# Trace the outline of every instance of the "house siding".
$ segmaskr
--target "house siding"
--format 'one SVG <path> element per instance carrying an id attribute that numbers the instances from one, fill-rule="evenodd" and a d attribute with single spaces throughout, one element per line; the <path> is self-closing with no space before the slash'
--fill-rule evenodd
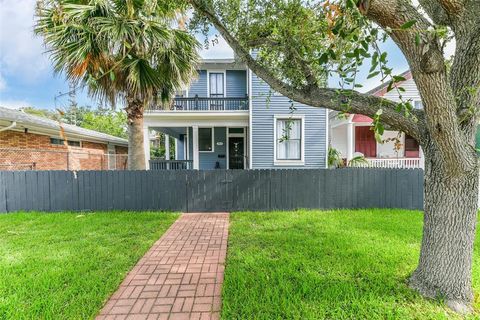
<path id="1" fill-rule="evenodd" d="M 327 145 L 326 140 L 327 128 L 327 110 L 322 108 L 316 108 L 295 102 L 294 105 L 296 109 L 293 115 L 304 115 L 305 152 L 304 157 L 304 165 L 298 166 L 286 166 L 274 165 L 274 115 L 289 114 L 291 102 L 288 98 L 277 93 L 272 93 L 269 98 L 270 86 L 254 74 L 252 74 L 252 110 L 251 114 L 252 134 L 252 151 L 251 160 L 253 169 L 274 168 L 326 168 Z"/>
<path id="2" fill-rule="evenodd" d="M 226 97 L 245 97 L 247 94 L 247 79 L 245 70 L 226 70 Z"/>
<path id="3" fill-rule="evenodd" d="M 227 145 L 226 140 L 226 127 L 214 127 L 214 152 L 199 152 L 199 170 L 210 170 L 215 169 L 216 163 L 218 162 L 220 166 L 220 169 L 226 169 L 226 149 Z M 189 139 L 190 159 L 193 159 L 193 139 Z M 189 137 L 193 137 L 193 130 L 190 126 L 189 131 Z M 219 155 L 224 155 L 224 158 L 219 158 Z M 218 145 L 219 141 L 223 145 Z"/>
<path id="4" fill-rule="evenodd" d="M 247 79 L 245 70 L 226 70 L 226 97 L 245 97 L 247 93 Z M 189 97 L 194 97 L 196 94 L 200 97 L 208 97 L 208 84 L 207 77 L 208 75 L 207 70 L 199 70 L 198 73 L 198 77 L 192 82 L 188 92 Z"/>
<path id="5" fill-rule="evenodd" d="M 403 87 L 406 91 L 401 93 L 401 95 L 403 100 L 406 101 L 410 99 L 413 101 L 417 100 L 421 100 L 421 98 L 419 92 L 413 79 L 408 79 L 400 84 L 400 87 Z M 401 100 L 397 91 L 398 90 L 391 90 L 383 95 L 383 98 L 389 99 L 389 100 L 397 102 L 401 102 Z"/>
<path id="6" fill-rule="evenodd" d="M 188 91 L 188 96 L 193 98 L 196 94 L 200 97 L 207 97 L 208 95 L 207 82 L 207 71 L 205 70 L 202 70 L 198 71 L 198 78 L 193 81 L 192 82 Z"/>

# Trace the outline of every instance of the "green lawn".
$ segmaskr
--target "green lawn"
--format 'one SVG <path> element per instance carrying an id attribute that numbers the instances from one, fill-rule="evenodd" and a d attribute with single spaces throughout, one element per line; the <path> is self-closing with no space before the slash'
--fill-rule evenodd
<path id="1" fill-rule="evenodd" d="M 422 216 L 421 212 L 396 210 L 322 211 L 301 210 L 293 212 L 279 212 L 257 213 L 251 212 L 235 213 L 231 215 L 229 245 L 223 295 L 222 319 L 447 319 L 455 316 L 439 303 L 420 298 L 407 287 L 406 280 L 415 267 L 418 259 L 421 238 Z M 476 250 L 474 265 L 474 288 L 480 292 L 480 252 Z M 475 307 L 479 310 L 480 300 L 477 293 Z"/>
<path id="2" fill-rule="evenodd" d="M 108 212 L 83 214 L 73 213 L 28 213 L 0 214 L 0 319 L 84 319 L 93 318 L 106 300 L 116 289 L 126 274 L 149 248 L 168 228 L 179 215 L 168 213 L 142 213 Z"/>

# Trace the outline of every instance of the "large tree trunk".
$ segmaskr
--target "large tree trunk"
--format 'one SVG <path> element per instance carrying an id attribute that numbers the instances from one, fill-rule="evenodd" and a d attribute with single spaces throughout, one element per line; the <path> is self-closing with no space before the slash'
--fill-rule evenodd
<path id="1" fill-rule="evenodd" d="M 127 99 L 128 103 L 126 110 L 127 114 L 128 130 L 129 135 L 128 138 L 129 147 L 128 152 L 128 170 L 146 170 L 145 159 L 144 143 L 143 124 L 143 116 L 144 106 L 143 102 L 137 99 Z"/>
<path id="2" fill-rule="evenodd" d="M 435 298 L 443 298 L 449 307 L 458 312 L 465 313 L 470 312 L 473 295 L 471 283 L 473 246 L 475 235 L 477 211 L 478 207 L 479 178 L 478 167 L 473 171 L 453 176 L 449 175 L 444 161 L 439 151 L 426 150 L 424 193 L 425 197 L 423 236 L 420 255 L 419 264 L 410 280 L 410 286 L 426 297 Z"/>

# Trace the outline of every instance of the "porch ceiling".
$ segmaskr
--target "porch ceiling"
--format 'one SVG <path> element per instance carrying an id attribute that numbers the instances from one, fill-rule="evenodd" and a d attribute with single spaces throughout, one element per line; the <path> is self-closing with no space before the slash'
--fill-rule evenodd
<path id="1" fill-rule="evenodd" d="M 186 134 L 186 127 L 150 127 L 150 129 L 155 130 L 155 131 L 170 135 L 172 137 L 179 139 L 181 134 Z"/>

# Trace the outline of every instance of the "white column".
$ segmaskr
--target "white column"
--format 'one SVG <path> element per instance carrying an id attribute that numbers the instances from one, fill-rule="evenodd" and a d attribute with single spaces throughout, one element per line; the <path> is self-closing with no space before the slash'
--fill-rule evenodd
<path id="1" fill-rule="evenodd" d="M 170 160 L 170 143 L 169 136 L 170 135 L 166 134 L 164 136 L 165 142 L 164 140 L 165 144 L 165 160 Z"/>
<path id="2" fill-rule="evenodd" d="M 176 138 L 174 139 L 175 153 L 175 160 L 179 160 L 178 157 L 178 139 Z"/>
<path id="3" fill-rule="evenodd" d="M 193 126 L 192 128 L 193 134 L 192 134 L 193 154 L 193 169 L 199 169 L 199 154 L 198 135 L 198 126 Z"/>
<path id="4" fill-rule="evenodd" d="M 149 133 L 149 129 L 148 127 L 144 127 L 144 143 L 145 161 L 145 166 L 146 170 L 149 170 L 150 150 L 150 144 Z"/>
<path id="5" fill-rule="evenodd" d="M 354 127 L 353 123 L 349 122 L 347 125 L 347 162 L 351 160 L 353 158 L 354 148 Z"/>

